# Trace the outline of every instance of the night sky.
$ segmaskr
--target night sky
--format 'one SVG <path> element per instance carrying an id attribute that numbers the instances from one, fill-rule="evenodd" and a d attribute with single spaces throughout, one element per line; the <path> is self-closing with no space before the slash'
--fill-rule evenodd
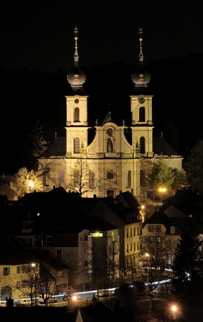
<path id="1" fill-rule="evenodd" d="M 203 43 L 202 39 L 203 31 L 203 0 L 197 0 L 174 0 L 106 0 L 6 0 L 1 0 L 0 5 L 0 63 L 6 68 L 20 68 L 25 66 L 30 70 L 67 71 L 72 67 L 74 50 L 73 29 L 76 24 L 79 29 L 79 46 L 80 66 L 90 67 L 96 64 L 105 64 L 117 61 L 123 61 L 128 64 L 137 63 L 138 49 L 138 30 L 141 25 L 144 31 L 143 40 L 145 63 L 152 61 L 175 56 L 182 56 L 192 53 L 203 53 Z"/>
<path id="2" fill-rule="evenodd" d="M 202 108 L 197 93 L 202 91 L 202 81 L 203 65 L 201 55 L 197 56 L 188 54 L 203 54 L 203 0 L 163 0 L 38 0 L 0 0 L 0 66 L 5 67 L 1 70 L 1 116 L 0 139 L 1 154 L 0 163 L 0 172 L 16 172 L 22 164 L 20 160 L 23 141 L 32 124 L 38 119 L 42 122 L 49 141 L 57 133 L 64 130 L 65 114 L 65 96 L 68 92 L 68 85 L 65 77 L 73 65 L 74 45 L 74 38 L 73 29 L 77 25 L 79 32 L 78 44 L 79 48 L 79 64 L 84 71 L 88 71 L 86 84 L 91 84 L 88 89 L 90 115 L 93 120 L 100 119 L 100 112 L 103 121 L 108 109 L 107 103 L 110 104 L 113 116 L 127 112 L 129 117 L 129 86 L 133 86 L 125 66 L 135 67 L 138 62 L 139 45 L 138 36 L 139 26 L 143 27 L 143 49 L 145 66 L 150 67 L 153 101 L 153 117 L 155 126 L 154 135 L 160 135 L 166 121 L 171 120 L 180 131 L 180 146 L 184 152 L 193 145 L 202 129 Z M 27 67 L 28 71 L 20 71 L 23 67 Z M 162 66 L 161 59 L 165 59 Z M 182 57 L 169 60 L 175 57 Z"/>

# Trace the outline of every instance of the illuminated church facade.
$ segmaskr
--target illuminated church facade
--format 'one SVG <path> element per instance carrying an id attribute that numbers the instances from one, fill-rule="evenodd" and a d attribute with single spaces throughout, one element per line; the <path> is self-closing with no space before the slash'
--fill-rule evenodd
<path id="1" fill-rule="evenodd" d="M 100 125 L 97 120 L 93 129 L 94 134 L 93 139 L 89 142 L 88 109 L 88 96 L 84 91 L 83 86 L 87 78 L 79 66 L 78 43 L 78 30 L 75 26 L 74 31 L 75 50 L 74 55 L 74 65 L 66 78 L 71 87 L 72 91 L 70 95 L 66 96 L 66 138 L 55 138 L 48 148 L 39 160 L 39 168 L 43 173 L 43 182 L 49 191 L 54 187 L 62 186 L 68 191 L 79 191 L 83 197 L 93 197 L 93 195 L 100 197 L 106 197 L 110 196 L 115 197 L 121 192 L 129 191 L 139 199 L 144 198 L 144 191 L 141 184 L 141 172 L 145 177 L 147 169 L 150 169 L 160 156 L 164 157 L 168 165 L 173 168 L 182 169 L 182 157 L 175 152 L 167 143 L 163 138 L 153 138 L 152 95 L 148 94 L 148 84 L 150 81 L 150 76 L 144 67 L 143 62 L 144 58 L 142 48 L 142 38 L 143 32 L 141 27 L 139 30 L 139 64 L 132 76 L 132 81 L 134 84 L 134 91 L 130 97 L 131 124 L 126 125 L 124 121 L 119 125 L 113 122 L 111 112 L 109 111 Z"/>

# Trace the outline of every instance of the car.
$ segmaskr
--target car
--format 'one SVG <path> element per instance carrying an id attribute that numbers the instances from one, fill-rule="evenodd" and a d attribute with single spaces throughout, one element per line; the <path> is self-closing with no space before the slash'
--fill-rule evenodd
<path id="1" fill-rule="evenodd" d="M 7 306 L 6 301 L 0 300 L 0 307 L 6 307 Z"/>
<path id="2" fill-rule="evenodd" d="M 38 302 L 38 304 L 44 304 L 48 303 L 46 304 L 52 303 L 56 303 L 57 301 L 58 300 L 50 295 L 44 295 L 44 297 L 41 295 L 39 295 Z"/>
<path id="3" fill-rule="evenodd" d="M 16 301 L 16 306 L 26 307 L 34 305 L 34 301 L 32 301 L 29 299 L 21 299 Z"/>
<path id="4" fill-rule="evenodd" d="M 57 301 L 57 299 L 53 297 L 51 297 L 47 299 L 47 302 L 50 303 L 56 303 Z"/>

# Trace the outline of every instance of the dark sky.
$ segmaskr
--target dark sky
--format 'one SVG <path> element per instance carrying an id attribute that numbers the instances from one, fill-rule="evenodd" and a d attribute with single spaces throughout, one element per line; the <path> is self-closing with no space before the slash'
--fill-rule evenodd
<path id="1" fill-rule="evenodd" d="M 138 54 L 138 30 L 141 24 L 144 30 L 143 41 L 143 49 L 146 63 L 158 59 L 176 56 L 184 56 L 191 52 L 203 53 L 203 0 L 197 0 L 90 0 L 1 0 L 0 5 L 0 63 L 7 68 L 20 68 L 25 66 L 30 70 L 68 71 L 72 67 L 74 50 L 73 29 L 76 24 L 79 29 L 79 46 L 80 66 L 90 67 L 96 64 L 105 64 L 117 61 L 123 61 L 127 63 L 136 63 Z"/>

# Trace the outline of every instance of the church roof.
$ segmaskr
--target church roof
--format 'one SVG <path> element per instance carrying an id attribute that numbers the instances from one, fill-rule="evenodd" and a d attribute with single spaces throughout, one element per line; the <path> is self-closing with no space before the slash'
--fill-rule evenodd
<path id="1" fill-rule="evenodd" d="M 50 143 L 46 151 L 42 154 L 40 158 L 49 158 L 54 157 L 63 158 L 65 156 L 66 152 L 66 138 L 64 137 L 57 137 Z"/>
<path id="2" fill-rule="evenodd" d="M 154 154 L 172 157 L 181 157 L 168 143 L 163 137 L 154 137 L 153 140 L 153 148 Z"/>

